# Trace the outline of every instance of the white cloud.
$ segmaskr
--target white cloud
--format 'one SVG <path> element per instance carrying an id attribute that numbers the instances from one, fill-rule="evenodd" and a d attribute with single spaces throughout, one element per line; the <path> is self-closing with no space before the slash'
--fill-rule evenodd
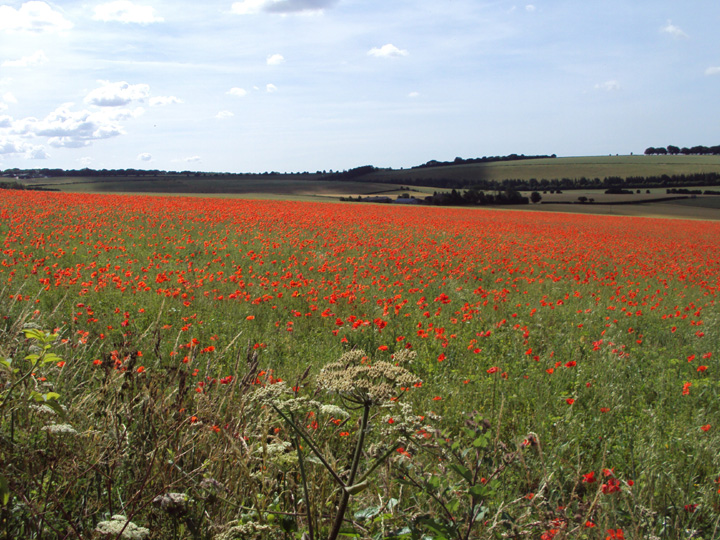
<path id="1" fill-rule="evenodd" d="M 280 54 L 275 54 L 267 56 L 267 62 L 266 60 L 267 65 L 277 65 L 281 64 L 285 62 L 285 58 Z"/>
<path id="2" fill-rule="evenodd" d="M 220 119 L 225 119 L 233 117 L 234 115 L 235 114 L 230 111 L 226 110 L 220 110 L 215 116 L 215 118 Z"/>
<path id="3" fill-rule="evenodd" d="M 201 160 L 200 156 L 190 156 L 192 157 L 188 157 L 183 160 L 184 161 L 188 163 L 196 163 L 201 161 Z"/>
<path id="4" fill-rule="evenodd" d="M 408 97 L 412 98 L 416 98 L 420 96 L 419 92 L 415 91 L 408 93 Z"/>
<path id="5" fill-rule="evenodd" d="M 114 107 L 126 105 L 135 100 L 141 101 L 149 97 L 150 89 L 147 84 L 141 84 L 131 85 L 125 81 L 113 83 L 104 81 L 103 86 L 92 91 L 86 96 L 84 101 L 89 104 L 104 107 Z"/>
<path id="6" fill-rule="evenodd" d="M 0 138 L 0 155 L 18 153 L 18 147 L 16 146 L 16 142 L 6 138 Z"/>
<path id="7" fill-rule="evenodd" d="M 24 158 L 29 159 L 45 159 L 49 157 L 44 147 L 40 145 L 32 145 L 16 138 L 4 138 L 0 137 L 0 155 L 17 154 L 23 155 Z"/>
<path id="8" fill-rule="evenodd" d="M 18 102 L 15 96 L 10 92 L 5 92 L 2 97 L 5 102 L 8 103 L 16 103 Z"/>
<path id="9" fill-rule="evenodd" d="M 0 30 L 36 32 L 51 32 L 69 30 L 74 25 L 64 17 L 60 12 L 53 9 L 48 3 L 41 1 L 30 1 L 25 3 L 18 9 L 5 5 L 0 6 Z"/>
<path id="10" fill-rule="evenodd" d="M 241 0 L 232 4 L 231 9 L 231 13 L 242 15 L 254 14 L 262 12 L 287 14 L 285 13 L 320 12 L 336 4 L 339 0 Z"/>
<path id="11" fill-rule="evenodd" d="M 243 97 L 247 95 L 247 91 L 245 89 L 238 87 L 234 87 L 227 91 L 227 94 L 232 95 L 239 97 Z"/>
<path id="12" fill-rule="evenodd" d="M 6 103 L 2 102 L 0 102 L 0 112 L 6 111 L 8 109 L 8 105 Z"/>
<path id="13" fill-rule="evenodd" d="M 50 138 L 48 142 L 51 146 L 75 148 L 87 146 L 94 140 L 111 138 L 123 134 L 123 129 L 110 118 L 98 113 L 92 113 L 86 110 L 78 111 L 71 111 L 68 105 L 62 105 L 42 120 L 29 119 L 28 130 L 36 135 Z"/>
<path id="14" fill-rule="evenodd" d="M 268 93 L 272 93 L 276 91 L 277 91 L 277 87 L 274 84 L 270 83 L 266 85 L 266 90 Z"/>
<path id="15" fill-rule="evenodd" d="M 137 156 L 137 159 L 140 161 L 148 162 L 152 160 L 152 155 L 149 153 L 142 153 Z"/>
<path id="16" fill-rule="evenodd" d="M 595 85 L 595 89 L 602 90 L 610 92 L 613 91 L 617 91 L 621 89 L 620 83 L 616 80 L 609 80 Z"/>
<path id="17" fill-rule="evenodd" d="M 142 108 L 131 109 L 102 109 L 98 111 L 80 110 L 72 110 L 72 104 L 63 104 L 41 120 L 33 117 L 28 117 L 12 122 L 11 133 L 22 138 L 28 138 L 45 137 L 49 145 L 55 147 L 77 148 L 88 146 L 94 141 L 116 137 L 125 133 L 119 122 L 140 116 L 145 112 Z M 33 148 L 28 148 L 22 150 L 27 152 Z M 34 153 L 39 156 L 39 151 Z"/>
<path id="18" fill-rule="evenodd" d="M 99 5 L 94 8 L 94 14 L 93 19 L 105 22 L 115 21 L 125 23 L 149 24 L 151 23 L 162 22 L 164 18 L 156 16 L 154 7 L 148 6 L 143 6 L 134 4 L 128 0 L 118 0 Z"/>
<path id="19" fill-rule="evenodd" d="M 705 71 L 705 75 L 716 75 L 720 74 L 720 66 L 716 67 L 708 67 Z"/>
<path id="20" fill-rule="evenodd" d="M 8 128 L 12 127 L 12 117 L 11 117 L 7 115 L 1 115 L 0 118 L 0 128 Z"/>
<path id="21" fill-rule="evenodd" d="M 408 51 L 406 50 L 400 49 L 395 46 L 391 44 L 386 44 L 381 47 L 377 48 L 372 48 L 367 54 L 371 56 L 378 57 L 388 58 L 393 57 L 399 57 L 408 56 Z"/>
<path id="22" fill-rule="evenodd" d="M 536 10 L 536 6 L 532 5 L 533 4 L 529 4 L 525 6 L 525 10 L 529 12 L 535 12 Z"/>
<path id="23" fill-rule="evenodd" d="M 241 15 L 252 14 L 260 12 L 263 8 L 263 6 L 268 2 L 265 0 L 245 0 L 233 3 L 231 7 L 231 11 L 232 13 Z"/>
<path id="24" fill-rule="evenodd" d="M 49 158 L 49 155 L 43 146 L 31 146 L 25 153 L 25 157 L 28 159 L 45 159 Z"/>
<path id="25" fill-rule="evenodd" d="M 668 34 L 676 39 L 688 38 L 688 35 L 681 29 L 677 26 L 673 25 L 671 21 L 668 21 L 667 25 L 661 28 L 661 32 Z"/>
<path id="26" fill-rule="evenodd" d="M 149 102 L 150 106 L 164 106 L 174 104 L 180 104 L 184 101 L 174 96 L 158 96 L 150 98 Z"/>
<path id="27" fill-rule="evenodd" d="M 311 12 L 323 11 L 325 9 L 331 7 L 336 4 L 338 0 L 274 0 L 272 1 L 266 2 L 265 11 L 277 13 L 288 13 Z"/>
<path id="28" fill-rule="evenodd" d="M 42 50 L 39 50 L 29 56 L 23 57 L 17 60 L 7 60 L 2 63 L 2 67 L 27 67 L 38 66 L 47 62 L 48 58 Z"/>
<path id="29" fill-rule="evenodd" d="M 78 160 L 78 161 L 81 165 L 85 167 L 89 167 L 93 162 L 93 159 L 90 157 L 83 157 Z"/>

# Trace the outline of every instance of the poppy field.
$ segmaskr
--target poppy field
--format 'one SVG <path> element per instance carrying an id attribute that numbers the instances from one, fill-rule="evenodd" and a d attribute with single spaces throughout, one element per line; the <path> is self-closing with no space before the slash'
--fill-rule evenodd
<path id="1" fill-rule="evenodd" d="M 331 539 L 612 538 L 717 538 L 720 534 L 720 304 L 720 223 L 529 212 L 274 201 L 0 191 L 0 534 L 10 538 L 213 538 Z"/>

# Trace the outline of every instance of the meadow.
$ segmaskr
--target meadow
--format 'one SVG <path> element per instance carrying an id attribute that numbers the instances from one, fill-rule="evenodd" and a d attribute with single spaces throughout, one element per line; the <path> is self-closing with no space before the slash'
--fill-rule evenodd
<path id="1" fill-rule="evenodd" d="M 488 210 L 206 198 L 0 191 L 0 505 L 0 533 L 9 538 L 377 539 L 582 538 L 712 539 L 720 536 L 720 349 L 720 222 Z"/>

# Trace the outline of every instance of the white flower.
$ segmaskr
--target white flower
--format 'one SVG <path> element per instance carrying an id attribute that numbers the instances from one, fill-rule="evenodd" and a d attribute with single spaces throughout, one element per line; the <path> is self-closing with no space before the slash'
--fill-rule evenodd
<path id="1" fill-rule="evenodd" d="M 119 537 L 128 540 L 144 540 L 149 537 L 150 533 L 149 529 L 135 525 L 134 523 L 128 521 L 125 516 L 119 515 L 113 515 L 110 521 L 99 522 L 95 530 L 102 535 L 115 538 Z"/>

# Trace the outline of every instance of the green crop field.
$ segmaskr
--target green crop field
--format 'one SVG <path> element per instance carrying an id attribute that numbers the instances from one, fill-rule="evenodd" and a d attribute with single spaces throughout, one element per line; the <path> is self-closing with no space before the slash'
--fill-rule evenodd
<path id="1" fill-rule="evenodd" d="M 496 162 L 481 164 L 472 164 L 450 165 L 439 167 L 406 169 L 389 171 L 379 171 L 366 178 L 381 180 L 391 176 L 396 182 L 405 179 L 426 179 L 435 178 L 501 180 L 510 179 L 529 180 L 533 178 L 549 180 L 567 178 L 601 178 L 613 176 L 618 177 L 676 175 L 713 172 L 720 172 L 720 156 L 650 156 L 639 155 L 635 156 L 621 156 L 569 157 Z"/>

